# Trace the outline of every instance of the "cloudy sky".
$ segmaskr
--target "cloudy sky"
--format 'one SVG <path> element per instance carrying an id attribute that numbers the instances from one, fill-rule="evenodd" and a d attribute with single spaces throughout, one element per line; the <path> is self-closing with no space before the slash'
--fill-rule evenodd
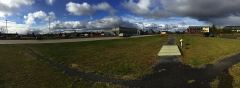
<path id="1" fill-rule="evenodd" d="M 9 28 L 9 32 L 13 32 L 24 33 L 32 29 L 44 30 L 48 28 L 48 21 L 51 21 L 52 28 L 96 28 L 108 28 L 113 26 L 117 24 L 119 25 L 134 26 L 134 23 L 143 23 L 148 24 L 152 23 L 159 24 L 170 24 L 193 25 L 206 25 L 210 24 L 225 25 L 239 25 L 240 15 L 240 0 L 0 0 L 0 29 L 4 29 L 6 19 L 8 20 Z"/>

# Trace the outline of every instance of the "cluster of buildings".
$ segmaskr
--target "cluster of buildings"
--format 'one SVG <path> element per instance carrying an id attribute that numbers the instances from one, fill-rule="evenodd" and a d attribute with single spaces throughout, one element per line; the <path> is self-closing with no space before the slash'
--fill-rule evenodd
<path id="1" fill-rule="evenodd" d="M 75 29 L 69 30 L 63 30 L 59 31 L 55 30 L 55 32 L 46 34 L 41 34 L 32 32 L 27 34 L 10 33 L 6 33 L 6 30 L 2 29 L 0 29 L 0 39 L 55 39 L 70 38 L 74 38 L 93 37 L 106 37 L 115 36 L 126 37 L 140 35 L 157 34 L 161 34 L 159 33 L 165 34 L 168 32 L 179 32 L 192 34 L 207 33 L 211 33 L 212 27 L 213 26 L 194 26 L 182 27 L 165 25 L 166 26 L 143 27 L 145 28 L 139 29 L 140 28 L 122 27 L 122 26 L 106 29 L 91 31 L 73 30 Z M 227 26 L 222 28 L 223 31 L 238 32 L 240 33 L 240 26 Z M 218 30 L 220 30 L 219 28 Z"/>
<path id="2" fill-rule="evenodd" d="M 96 37 L 111 37 L 115 36 L 126 37 L 132 36 L 141 35 L 145 33 L 146 34 L 150 34 L 150 32 L 146 31 L 140 31 L 140 30 L 136 28 L 122 27 L 116 27 L 116 28 L 100 30 L 85 31 L 69 30 L 55 32 L 46 34 L 42 34 L 35 32 L 30 32 L 26 34 L 11 33 L 7 33 L 2 31 L 1 33 L 0 31 L 0 39 L 4 40 L 5 39 L 9 40 L 10 39 L 17 39 L 26 40 L 32 39 L 30 40 L 37 39 L 60 39 L 75 38 L 79 38 Z M 151 33 L 153 33 L 152 31 Z"/>
<path id="3" fill-rule="evenodd" d="M 232 32 L 239 32 L 240 34 L 240 26 L 226 26 L 222 29 L 226 30 L 230 30 Z"/>
<path id="4" fill-rule="evenodd" d="M 193 34 L 200 33 L 206 33 L 210 32 L 210 27 L 212 26 L 189 26 L 187 29 L 187 33 Z"/>
<path id="5" fill-rule="evenodd" d="M 189 33 L 193 34 L 202 33 L 207 33 L 212 32 L 212 26 L 190 26 L 188 27 L 186 32 Z M 216 28 L 216 32 L 217 31 L 221 33 L 240 33 L 240 26 L 227 26 L 220 28 Z"/>

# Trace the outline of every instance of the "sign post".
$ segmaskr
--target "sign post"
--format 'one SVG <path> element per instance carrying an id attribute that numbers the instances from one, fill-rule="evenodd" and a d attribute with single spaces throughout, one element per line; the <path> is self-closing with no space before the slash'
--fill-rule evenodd
<path id="1" fill-rule="evenodd" d="M 180 45 L 182 49 L 183 46 L 183 39 L 180 39 Z"/>

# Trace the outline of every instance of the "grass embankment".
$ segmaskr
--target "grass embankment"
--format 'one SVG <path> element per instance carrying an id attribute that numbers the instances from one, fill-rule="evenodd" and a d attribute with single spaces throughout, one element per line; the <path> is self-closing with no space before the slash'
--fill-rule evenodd
<path id="1" fill-rule="evenodd" d="M 29 47 L 37 51 L 46 56 L 59 63 L 63 63 L 68 66 L 82 71 L 89 72 L 94 72 L 98 74 L 110 76 L 119 78 L 128 79 L 134 79 L 143 75 L 151 72 L 151 66 L 157 61 L 156 55 L 160 48 L 162 43 L 166 41 L 166 37 L 152 36 L 154 37 L 136 38 L 130 39 L 110 40 L 86 42 L 72 43 L 49 44 L 27 45 L 0 45 L 0 85 L 4 87 L 19 88 L 67 88 L 71 87 L 75 80 L 63 74 L 61 71 L 57 70 L 49 65 L 38 60 L 34 56 L 27 53 L 25 47 Z M 76 81 L 75 86 L 82 88 L 110 88 L 117 87 L 119 86 L 106 83 L 96 83 L 90 82 L 83 80 L 81 80 L 77 82 Z"/>
<path id="2" fill-rule="evenodd" d="M 240 53 L 240 40 L 234 39 L 215 38 L 211 38 L 198 36 L 186 35 L 180 35 L 182 36 L 177 36 L 177 40 L 179 40 L 181 38 L 185 39 L 184 40 L 184 46 L 182 50 L 184 55 L 182 58 L 183 62 L 192 66 L 197 67 L 202 65 L 214 63 L 224 58 L 235 54 Z M 234 88 L 239 88 L 240 86 L 240 64 L 235 64 L 230 70 L 229 68 L 230 73 L 234 80 L 233 85 Z"/>

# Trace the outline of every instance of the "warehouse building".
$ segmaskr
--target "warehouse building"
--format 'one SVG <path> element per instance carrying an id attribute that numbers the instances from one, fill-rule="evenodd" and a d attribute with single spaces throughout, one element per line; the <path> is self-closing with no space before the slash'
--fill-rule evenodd
<path id="1" fill-rule="evenodd" d="M 114 28 L 112 29 L 117 36 L 125 37 L 124 36 L 126 37 L 129 36 L 139 35 L 140 34 L 140 30 L 136 29 L 138 28 L 123 27 L 116 27 L 118 28 Z"/>

